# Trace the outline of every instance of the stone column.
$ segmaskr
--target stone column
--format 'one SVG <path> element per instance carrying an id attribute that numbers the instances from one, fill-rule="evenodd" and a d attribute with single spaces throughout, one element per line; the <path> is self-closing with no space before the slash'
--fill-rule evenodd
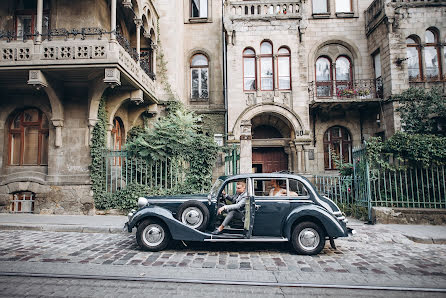
<path id="1" fill-rule="evenodd" d="M 61 119 L 52 119 L 52 123 L 55 128 L 56 133 L 55 136 L 55 147 L 59 148 L 60 147 L 62 146 L 62 132 L 63 122 L 65 122 Z"/>
<path id="2" fill-rule="evenodd" d="M 152 61 L 151 59 L 152 67 L 152 71 L 155 75 L 156 73 L 156 68 L 157 62 L 156 64 L 157 51 L 158 47 L 156 43 L 155 45 L 152 40 L 151 49 L 152 47 Z"/>
<path id="3" fill-rule="evenodd" d="M 108 124 L 110 123 L 106 124 L 107 136 L 107 143 L 106 141 L 107 148 L 111 148 L 112 141 L 111 138 L 111 132 L 113 128 L 113 124 Z"/>
<path id="4" fill-rule="evenodd" d="M 42 40 L 42 34 L 41 36 L 43 29 L 43 0 L 37 0 L 37 17 L 36 30 L 38 34 L 35 39 L 35 43 L 37 44 L 41 44 Z"/>
<path id="5" fill-rule="evenodd" d="M 297 172 L 299 173 L 303 173 L 303 165 L 302 167 L 303 161 L 302 146 L 299 144 L 295 144 L 296 149 L 297 153 L 296 157 L 297 168 Z"/>
<path id="6" fill-rule="evenodd" d="M 134 22 L 136 26 L 136 49 L 138 56 L 138 61 L 140 58 L 140 38 L 142 22 L 142 19 L 134 18 Z"/>
<path id="7" fill-rule="evenodd" d="M 289 153 L 292 158 L 290 163 L 291 171 L 297 173 L 298 171 L 298 161 L 297 152 L 295 144 L 291 141 L 290 140 L 289 145 L 290 153 Z"/>
<path id="8" fill-rule="evenodd" d="M 252 141 L 251 128 L 251 124 L 250 120 L 243 120 L 241 124 L 240 147 L 240 173 L 252 173 Z"/>
<path id="9" fill-rule="evenodd" d="M 116 33 L 115 35 L 116 29 L 116 12 L 117 0 L 111 0 L 111 26 L 110 28 L 111 32 L 110 37 L 110 41 L 116 41 Z"/>

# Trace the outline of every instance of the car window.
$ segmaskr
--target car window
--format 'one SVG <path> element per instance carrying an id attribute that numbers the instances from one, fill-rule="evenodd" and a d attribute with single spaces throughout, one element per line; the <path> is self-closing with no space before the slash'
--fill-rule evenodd
<path id="1" fill-rule="evenodd" d="M 247 180 L 245 179 L 239 179 L 235 180 L 231 180 L 225 184 L 223 190 L 224 188 L 225 193 L 229 195 L 235 195 L 236 193 L 237 183 L 240 182 L 244 183 L 245 187 L 245 192 L 246 190 L 247 184 Z"/>
<path id="2" fill-rule="evenodd" d="M 295 179 L 289 179 L 289 184 L 290 196 L 309 197 L 309 193 L 307 189 L 303 183 L 302 182 Z"/>
<path id="3" fill-rule="evenodd" d="M 258 197 L 270 197 L 287 196 L 287 186 L 286 179 L 274 178 L 273 179 L 269 178 L 253 179 L 254 187 L 254 195 Z"/>

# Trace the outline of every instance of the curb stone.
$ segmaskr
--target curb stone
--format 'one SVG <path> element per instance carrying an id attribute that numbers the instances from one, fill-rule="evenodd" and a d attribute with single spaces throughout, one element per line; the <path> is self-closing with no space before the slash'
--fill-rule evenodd
<path id="1" fill-rule="evenodd" d="M 90 233 L 111 233 L 115 234 L 124 233 L 123 228 L 111 227 L 88 227 L 65 225 L 20 225 L 4 224 L 0 224 L 0 230 L 25 230 L 38 231 L 61 232 L 67 232 Z"/>

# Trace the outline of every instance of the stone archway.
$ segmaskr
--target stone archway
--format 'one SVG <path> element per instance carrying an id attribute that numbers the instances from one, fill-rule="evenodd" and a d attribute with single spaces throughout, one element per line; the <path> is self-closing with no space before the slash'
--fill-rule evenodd
<path id="1" fill-rule="evenodd" d="M 255 172 L 267 173 L 287 170 L 291 170 L 292 166 L 292 153 L 290 149 L 290 142 L 295 134 L 291 123 L 285 119 L 280 114 L 270 113 L 263 113 L 257 115 L 251 119 L 252 141 L 252 167 Z"/>

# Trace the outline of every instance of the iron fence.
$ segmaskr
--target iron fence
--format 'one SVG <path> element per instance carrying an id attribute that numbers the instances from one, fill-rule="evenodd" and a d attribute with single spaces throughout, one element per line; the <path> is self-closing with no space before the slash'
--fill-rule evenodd
<path id="1" fill-rule="evenodd" d="M 411 208 L 446 208 L 446 173 L 444 165 L 439 167 L 406 169 L 397 171 L 381 170 L 372 170 L 370 175 L 371 195 L 371 202 L 372 206 Z"/>
<path id="2" fill-rule="evenodd" d="M 353 186 L 353 182 L 354 180 L 352 176 L 339 176 L 319 175 L 315 175 L 312 177 L 312 181 L 316 188 L 319 193 L 326 196 L 335 201 L 335 203 L 344 205 L 348 204 L 352 204 L 355 202 L 355 198 Z"/>
<path id="3" fill-rule="evenodd" d="M 123 189 L 130 183 L 137 183 L 146 185 L 150 187 L 168 189 L 172 189 L 185 180 L 185 172 L 188 166 L 187 162 L 180 157 L 153 161 L 149 162 L 139 158 L 129 157 L 126 151 L 107 151 L 104 156 L 104 161 L 106 181 L 105 188 L 107 192 L 114 192 L 118 190 Z"/>

